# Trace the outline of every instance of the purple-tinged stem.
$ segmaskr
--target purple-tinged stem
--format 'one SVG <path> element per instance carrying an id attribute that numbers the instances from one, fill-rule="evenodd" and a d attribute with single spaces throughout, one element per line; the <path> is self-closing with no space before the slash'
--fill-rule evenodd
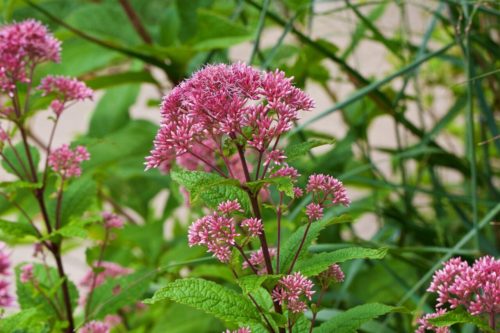
<path id="1" fill-rule="evenodd" d="M 258 275 L 258 272 L 254 266 L 253 266 L 248 258 L 244 252 L 244 251 L 239 245 L 235 244 L 236 249 L 238 250 L 253 272 L 257 275 Z"/>
<path id="2" fill-rule="evenodd" d="M 308 223 L 304 232 L 304 234 L 298 249 L 288 270 L 287 274 L 289 274 L 291 273 L 298 258 L 302 249 L 309 230 L 312 223 L 312 219 L 309 219 Z"/>
<path id="3" fill-rule="evenodd" d="M 280 192 L 280 196 L 279 205 L 277 211 L 277 246 L 276 267 L 276 273 L 279 274 L 280 270 L 280 255 L 281 235 L 281 224 L 282 212 L 283 196 L 283 192 Z"/>

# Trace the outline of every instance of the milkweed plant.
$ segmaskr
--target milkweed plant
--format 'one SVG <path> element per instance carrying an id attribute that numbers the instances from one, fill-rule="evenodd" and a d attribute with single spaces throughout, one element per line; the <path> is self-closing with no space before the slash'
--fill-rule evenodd
<path id="1" fill-rule="evenodd" d="M 343 271 L 343 262 L 360 259 L 383 260 L 387 248 L 345 247 L 329 252 L 309 251 L 315 241 L 328 226 L 349 221 L 350 192 L 335 175 L 316 173 L 305 175 L 293 166 L 293 161 L 315 147 L 332 143 L 318 140 L 291 144 L 288 139 L 302 113 L 314 112 L 315 102 L 280 70 L 262 71 L 243 63 L 206 65 L 173 88 L 164 98 L 160 108 L 161 122 L 150 154 L 145 159 L 146 173 L 155 168 L 177 183 L 185 197 L 187 207 L 203 205 L 202 213 L 189 224 L 183 240 L 189 247 L 203 249 L 211 265 L 227 267 L 233 282 L 189 276 L 189 269 L 174 279 L 163 279 L 161 270 L 153 271 L 157 281 L 147 280 L 147 288 L 138 294 L 129 294 L 126 279 L 142 281 L 133 269 L 105 259 L 106 250 L 127 222 L 127 217 L 113 209 L 95 205 L 75 222 L 70 219 L 75 202 L 85 199 L 78 196 L 79 188 L 85 184 L 85 164 L 92 160 L 92 154 L 84 144 L 67 142 L 58 147 L 53 145 L 59 122 L 72 104 L 93 98 L 93 91 L 83 82 L 66 76 L 48 75 L 35 82 L 36 72 L 46 62 L 61 62 L 61 43 L 38 21 L 28 20 L 1 26 L 0 31 L 0 155 L 3 168 L 11 177 L 2 184 L 0 194 L 19 215 L 19 221 L 2 221 L 1 230 L 15 236 L 27 236 L 33 248 L 33 256 L 13 268 L 9 243 L 0 243 L 0 308 L 7 310 L 2 328 L 6 332 L 18 332 L 15 326 L 33 322 L 23 332 L 65 332 L 98 333 L 135 331 L 148 332 L 140 321 L 126 320 L 131 313 L 151 311 L 147 308 L 158 303 L 177 303 L 216 317 L 226 325 L 226 333 L 356 332 L 367 322 L 380 316 L 412 316 L 416 332 L 451 332 L 451 324 L 469 322 L 485 332 L 495 332 L 500 312 L 500 261 L 490 256 L 478 258 L 471 264 L 460 258 L 452 258 L 436 271 L 428 291 L 437 294 L 435 311 L 424 315 L 406 308 L 378 303 L 362 304 L 335 315 L 328 320 L 318 320 L 327 294 L 349 278 L 349 271 Z M 91 241 L 98 251 L 80 283 L 73 283 L 66 268 L 64 250 L 69 238 L 81 227 L 94 228 L 103 237 Z M 45 104 L 52 127 L 40 143 L 30 128 L 31 98 L 35 96 Z M 294 219 L 288 219 L 293 207 L 299 207 Z M 20 204 L 20 200 L 29 200 L 29 206 Z M 127 298 L 126 303 L 112 301 Z M 290 231 L 291 220 L 297 222 Z"/>

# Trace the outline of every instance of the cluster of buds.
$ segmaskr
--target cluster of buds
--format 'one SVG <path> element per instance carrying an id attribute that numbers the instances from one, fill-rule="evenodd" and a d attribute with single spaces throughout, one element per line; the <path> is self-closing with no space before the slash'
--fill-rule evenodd
<path id="1" fill-rule="evenodd" d="M 54 94 L 55 98 L 51 103 L 51 107 L 58 118 L 66 107 L 68 102 L 77 101 L 82 101 L 86 99 L 92 99 L 93 93 L 92 89 L 89 88 L 82 82 L 73 78 L 61 76 L 48 76 L 43 79 L 37 89 L 42 91 L 42 95 L 45 96 L 50 94 Z"/>
<path id="2" fill-rule="evenodd" d="M 47 28 L 39 22 L 31 19 L 25 21 L 1 27 L 0 32 L 0 91 L 6 92 L 10 97 L 16 88 L 16 82 L 25 83 L 30 82 L 33 69 L 37 65 L 43 62 L 49 61 L 60 62 L 60 41 L 54 38 L 52 34 L 48 32 Z"/>
<path id="3" fill-rule="evenodd" d="M 275 288 L 272 293 L 273 300 L 277 302 L 281 305 L 286 305 L 289 310 L 294 313 L 299 313 L 304 312 L 307 308 L 306 302 L 303 299 L 311 300 L 312 295 L 316 292 L 312 290 L 314 285 L 311 280 L 308 279 L 298 272 L 282 277 Z"/>
<path id="4" fill-rule="evenodd" d="M 265 260 L 262 248 L 261 248 L 256 251 L 253 252 L 250 256 L 248 262 L 247 261 L 243 262 L 242 267 L 244 269 L 250 268 L 250 264 L 251 265 L 257 270 L 257 274 L 259 275 L 263 275 L 267 273 L 267 270 L 265 264 Z M 277 249 L 275 248 L 269 248 L 269 254 L 271 259 L 277 256 Z"/>
<path id="5" fill-rule="evenodd" d="M 321 273 L 317 276 L 318 281 L 322 288 L 327 288 L 330 284 L 343 282 L 345 278 L 345 275 L 341 268 L 338 264 L 334 264 L 328 267 L 328 269 Z"/>
<path id="6" fill-rule="evenodd" d="M 325 207 L 329 207 L 340 204 L 347 207 L 350 203 L 350 199 L 348 198 L 346 190 L 341 181 L 329 175 L 318 174 L 314 174 L 309 177 L 305 192 L 312 194 L 312 201 L 306 208 L 306 214 L 311 221 L 320 220 L 323 216 L 323 210 Z"/>
<path id="7" fill-rule="evenodd" d="M 447 309 L 453 309 L 463 306 L 470 314 L 479 316 L 484 315 L 490 318 L 490 325 L 494 325 L 495 318 L 500 312 L 500 261 L 490 256 L 485 256 L 476 260 L 473 265 L 459 258 L 453 258 L 445 263 L 443 268 L 435 272 L 434 276 L 428 291 L 437 293 L 436 314 L 428 315 L 419 320 L 420 327 L 416 332 L 423 332 L 430 327 L 427 320 L 445 313 Z M 442 332 L 448 332 L 443 329 Z"/>
<path id="8" fill-rule="evenodd" d="M 84 146 L 77 146 L 74 150 L 70 149 L 68 145 L 65 144 L 51 152 L 48 158 L 48 163 L 52 170 L 60 175 L 63 179 L 67 179 L 71 177 L 79 177 L 81 174 L 81 163 L 84 161 L 89 160 L 90 156 L 87 150 Z"/>
<path id="9" fill-rule="evenodd" d="M 102 216 L 104 222 L 104 226 L 106 229 L 110 229 L 114 228 L 119 229 L 123 228 L 124 223 L 123 219 L 119 216 L 113 213 L 108 212 L 104 212 L 103 211 Z"/>
<path id="10" fill-rule="evenodd" d="M 79 331 L 79 333 L 108 333 L 115 327 L 119 325 L 122 321 L 120 316 L 114 315 L 107 315 L 103 321 L 91 321 L 85 324 Z"/>
<path id="11" fill-rule="evenodd" d="M 195 221 L 189 228 L 188 235 L 189 246 L 201 245 L 206 246 L 209 251 L 222 262 L 230 262 L 232 247 L 239 246 L 236 239 L 241 235 L 236 230 L 237 222 L 234 214 L 242 211 L 240 204 L 237 200 L 230 200 L 220 204 L 217 210 L 210 215 L 205 216 Z M 242 241 L 244 245 L 249 239 L 260 235 L 263 227 L 261 219 L 252 218 L 248 218 L 243 220 L 238 224 L 245 233 L 245 237 Z"/>

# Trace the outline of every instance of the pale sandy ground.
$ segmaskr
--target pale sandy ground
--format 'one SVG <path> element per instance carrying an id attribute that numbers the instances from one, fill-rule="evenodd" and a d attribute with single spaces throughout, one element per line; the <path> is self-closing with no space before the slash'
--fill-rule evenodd
<path id="1" fill-rule="evenodd" d="M 349 44 L 357 19 L 345 11 L 336 14 L 316 17 L 312 29 L 312 36 L 325 38 L 331 41 L 342 49 Z M 361 72 L 366 77 L 381 78 L 390 73 L 392 66 L 386 51 L 378 44 L 364 41 L 350 59 L 350 64 Z M 99 92 L 93 102 L 79 103 L 66 112 L 62 118 L 55 140 L 55 146 L 70 142 L 75 135 L 86 132 L 91 112 L 101 95 Z M 394 124 L 391 117 L 379 117 L 370 129 L 369 140 L 373 146 L 396 147 Z M 158 122 L 159 118 L 158 108 L 149 108 L 144 105 L 148 98 L 158 98 L 156 91 L 150 86 L 144 84 L 139 98 L 132 110 L 133 117 L 153 120 Z M 87 270 L 85 260 L 84 247 L 66 253 L 64 260 L 67 271 L 73 281 L 79 281 Z M 414 42 L 419 41 L 428 24 L 429 15 L 416 7 L 411 7 L 405 19 L 412 30 Z M 394 4 L 377 23 L 381 31 L 388 35 L 396 34 L 402 19 L 399 9 Z M 339 113 L 335 113 L 314 124 L 314 128 L 333 134 L 340 138 L 345 135 L 346 129 Z M 370 238 L 376 231 L 380 222 L 375 219 L 374 214 L 368 213 L 355 223 L 355 231 L 364 238 Z M 331 107 L 331 101 L 321 88 L 309 83 L 306 91 L 315 99 L 318 112 Z M 431 108 L 435 115 L 447 109 L 450 99 L 446 91 L 433 91 L 436 103 Z M 38 115 L 33 121 L 34 131 L 40 137 L 47 137 L 50 122 L 46 119 L 47 113 Z M 331 82 L 330 86 L 341 101 L 353 92 L 353 86 L 347 83 Z M 248 60 L 251 48 L 251 43 L 244 43 L 231 50 L 231 57 L 235 60 Z M 12 253 L 12 260 L 16 263 L 31 259 L 32 253 L 31 247 L 16 247 Z M 281 29 L 273 28 L 265 31 L 262 42 L 264 46 L 272 46 L 282 33 Z M 385 155 L 374 153 L 372 157 L 384 173 L 390 176 L 390 164 Z M 407 113 L 408 118 L 420 125 L 417 109 L 414 105 Z M 329 62 L 325 62 L 331 71 L 331 77 L 344 77 L 337 67 Z M 419 1 L 431 8 L 437 8 L 437 2 L 430 0 Z M 317 11 L 326 11 L 333 5 L 318 3 Z M 429 111 L 424 113 L 424 121 L 429 126 L 433 121 Z M 350 190 L 351 196 L 356 197 L 363 195 L 362 191 Z M 405 142 L 415 142 L 414 137 L 404 136 Z M 314 116 L 315 112 L 302 116 L 304 121 Z M 401 84 L 401 80 L 395 80 L 393 85 L 398 88 Z M 443 145 L 450 147 L 446 140 Z M 6 175 L 1 175 L 0 180 L 4 179 Z"/>

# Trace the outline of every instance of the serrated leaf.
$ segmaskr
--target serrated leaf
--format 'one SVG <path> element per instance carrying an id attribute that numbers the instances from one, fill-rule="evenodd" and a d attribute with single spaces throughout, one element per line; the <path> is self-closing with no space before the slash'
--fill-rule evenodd
<path id="1" fill-rule="evenodd" d="M 275 185 L 279 191 L 284 192 L 287 196 L 292 197 L 294 196 L 293 189 L 293 180 L 289 177 L 276 177 L 272 178 L 268 178 L 256 181 L 245 183 L 251 190 L 254 193 L 261 189 L 264 185 Z"/>
<path id="2" fill-rule="evenodd" d="M 313 148 L 325 145 L 332 145 L 336 142 L 333 140 L 326 140 L 312 139 L 305 142 L 300 143 L 291 145 L 284 149 L 285 153 L 287 157 L 287 162 L 292 161 L 304 156 Z"/>
<path id="3" fill-rule="evenodd" d="M 48 327 L 47 318 L 45 314 L 36 308 L 31 308 L 16 313 L 0 320 L 0 332 L 9 332 L 32 333 L 49 332 Z"/>
<path id="4" fill-rule="evenodd" d="M 299 271 L 306 276 L 314 276 L 326 270 L 331 265 L 335 263 L 339 263 L 355 259 L 382 259 L 387 253 L 387 248 L 375 249 L 354 247 L 336 250 L 332 252 L 327 252 L 311 255 L 313 256 L 298 261 L 293 271 Z"/>
<path id="5" fill-rule="evenodd" d="M 284 244 L 281 250 L 280 267 L 280 272 L 285 272 L 291 264 L 296 252 L 303 237 L 307 225 L 303 225 L 292 234 L 287 240 Z M 336 218 L 328 220 L 322 220 L 312 223 L 305 240 L 300 255 L 299 253 L 298 261 L 302 258 L 311 244 L 318 236 L 321 231 L 328 226 L 337 223 L 337 221 L 343 219 L 342 215 L 341 217 Z"/>
<path id="6" fill-rule="evenodd" d="M 479 328 L 484 332 L 489 332 L 494 333 L 494 330 L 489 327 L 485 320 L 480 317 L 472 315 L 461 308 L 459 308 L 448 312 L 435 318 L 428 319 L 430 323 L 438 327 L 444 327 L 451 326 L 456 324 L 465 323 L 469 323 L 473 324 Z"/>
<path id="7" fill-rule="evenodd" d="M 261 322 L 259 314 L 251 301 L 244 296 L 213 282 L 196 278 L 189 278 L 185 279 L 180 279 L 168 284 L 154 294 L 153 298 L 143 301 L 148 304 L 153 304 L 160 301 L 168 299 L 184 305 L 188 305 L 213 315 L 218 318 L 236 325 L 242 325 Z"/>
<path id="8" fill-rule="evenodd" d="M 211 208 L 216 208 L 218 204 L 224 201 L 237 199 L 245 210 L 249 210 L 250 205 L 247 193 L 240 188 L 238 180 L 224 178 L 216 174 L 199 171 L 190 171 L 181 169 L 170 172 L 172 179 L 182 185 L 190 192 L 191 198 L 194 202 L 201 201 Z"/>
<path id="9" fill-rule="evenodd" d="M 292 329 L 293 333 L 302 333 L 309 332 L 309 330 L 311 323 L 305 316 L 306 315 L 301 315 L 297 320 L 295 324 Z"/>
<path id="10" fill-rule="evenodd" d="M 258 290 L 266 281 L 271 280 L 277 280 L 282 276 L 280 275 L 247 275 L 249 276 L 244 276 L 238 279 L 238 283 L 240 286 L 244 294 L 250 294 Z"/>
<path id="11" fill-rule="evenodd" d="M 318 327 L 312 332 L 317 333 L 329 333 L 333 332 L 338 333 L 356 333 L 363 324 L 380 316 L 395 310 L 397 308 L 379 303 L 370 303 L 358 306 L 357 306 L 335 316 Z"/>
<path id="12" fill-rule="evenodd" d="M 29 223 L 21 222 L 12 222 L 0 219 L 0 230 L 5 234 L 21 238 L 25 236 L 36 236 L 36 233 L 33 227 Z"/>

